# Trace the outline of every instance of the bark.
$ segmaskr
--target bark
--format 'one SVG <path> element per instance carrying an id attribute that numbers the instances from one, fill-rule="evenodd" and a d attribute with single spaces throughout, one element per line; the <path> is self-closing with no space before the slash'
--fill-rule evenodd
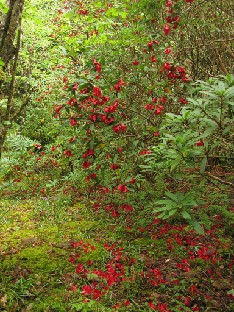
<path id="1" fill-rule="evenodd" d="M 11 59 L 14 57 L 15 51 L 14 41 L 21 18 L 24 4 L 24 0 L 10 0 L 9 6 L 9 10 L 6 17 L 3 29 L 2 35 L 0 39 L 0 57 L 3 61 L 5 64 L 3 68 L 4 71 L 7 67 Z"/>
<path id="2" fill-rule="evenodd" d="M 15 112 L 13 103 L 15 83 L 15 78 L 20 47 L 21 33 L 21 21 L 24 4 L 24 0 L 9 0 L 9 9 L 7 15 L 4 17 L 2 17 L 1 23 L 4 23 L 2 31 L 0 37 L 0 59 L 5 63 L 0 70 L 0 99 L 7 99 L 7 106 L 5 110 L 0 110 L 0 157 L 1 159 L 4 144 L 7 134 L 9 128 L 12 121 L 21 113 L 22 109 L 27 101 L 23 101 L 22 107 Z M 11 80 L 10 84 L 5 86 L 3 91 L 2 87 L 4 80 L 5 72 L 11 73 Z M 13 62 L 12 68 L 8 68 L 12 60 Z M 16 38 L 16 37 L 17 34 L 17 40 L 16 47 L 14 43 Z"/>

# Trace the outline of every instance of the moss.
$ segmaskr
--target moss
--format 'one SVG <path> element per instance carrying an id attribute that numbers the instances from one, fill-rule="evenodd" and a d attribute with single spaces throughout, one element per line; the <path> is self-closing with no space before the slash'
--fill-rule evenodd
<path id="1" fill-rule="evenodd" d="M 38 246 L 34 247 L 29 247 L 22 250 L 17 254 L 10 256 L 6 256 L 1 263 L 0 267 L 3 272 L 10 271 L 14 270 L 18 264 L 22 269 L 27 269 L 30 273 L 39 274 L 51 273 L 58 272 L 65 268 L 69 265 L 68 258 L 69 260 L 69 253 L 61 249 L 55 249 L 48 246 Z"/>
<path id="2" fill-rule="evenodd" d="M 68 311 L 67 306 L 68 306 L 67 297 L 67 292 L 65 289 L 61 289 L 57 288 L 58 289 L 50 289 L 50 292 L 41 296 L 39 296 L 34 300 L 33 305 L 33 311 L 43 312 L 46 311 L 50 312 L 51 311 L 56 311 L 60 312 L 64 311 Z"/>
<path id="3" fill-rule="evenodd" d="M 30 247 L 23 250 L 17 255 L 17 257 L 22 266 L 23 262 L 24 263 L 32 270 L 36 273 L 37 272 L 57 272 L 63 267 L 66 262 L 67 264 L 67 260 L 66 259 L 64 264 L 64 257 L 65 253 L 62 249 L 56 250 L 55 256 L 53 256 L 54 250 L 47 246 L 37 246 L 35 247 Z"/>
<path id="4" fill-rule="evenodd" d="M 5 72 L 3 71 L 1 67 L 0 68 L 0 80 L 3 81 L 5 80 L 6 76 Z"/>

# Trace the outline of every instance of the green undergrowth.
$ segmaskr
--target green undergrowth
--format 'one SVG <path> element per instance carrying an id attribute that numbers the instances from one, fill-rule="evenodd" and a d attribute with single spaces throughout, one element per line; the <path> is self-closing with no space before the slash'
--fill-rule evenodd
<path id="1" fill-rule="evenodd" d="M 68 303 L 70 300 L 70 296 L 67 290 L 74 274 L 69 259 L 73 241 L 83 239 L 89 240 L 87 233 L 97 227 L 97 222 L 87 219 L 83 220 L 79 220 L 79 210 L 83 210 L 81 206 L 73 207 L 72 211 L 66 210 L 68 218 L 64 223 L 62 219 L 57 222 L 50 218 L 46 218 L 46 214 L 50 214 L 49 210 L 41 210 L 44 201 L 9 201 L 1 201 L 1 209 L 2 213 L 1 222 L 1 262 L 0 266 L 1 276 L 1 311 L 67 311 Z M 93 255 L 94 258 L 102 258 L 102 246 L 99 251 L 98 246 Z"/>
<path id="2" fill-rule="evenodd" d="M 233 252 L 233 245 L 231 234 L 227 235 L 226 230 L 217 221 L 217 229 L 208 231 L 206 236 L 199 236 L 186 226 L 181 230 L 182 223 L 175 219 L 172 224 L 146 219 L 142 223 L 136 215 L 132 215 L 127 223 L 125 216 L 115 219 L 111 218 L 102 211 L 93 211 L 90 203 L 60 206 L 58 198 L 43 198 L 24 200 L 2 200 L 0 204 L 1 208 L 1 261 L 0 265 L 1 277 L 1 286 L 0 297 L 1 311 L 45 311 L 49 312 L 58 311 L 115 311 L 120 304 L 119 311 L 134 312 L 158 310 L 151 308 L 160 304 L 167 304 L 171 311 L 197 311 L 192 308 L 200 307 L 198 311 L 209 311 L 209 306 L 227 311 L 232 311 L 233 305 L 230 297 L 233 291 L 232 275 L 231 271 Z M 88 295 L 82 295 L 82 286 L 103 283 L 103 279 L 94 274 L 93 270 L 100 270 L 106 273 L 107 264 L 116 262 L 124 265 L 126 278 L 113 284 L 103 298 L 96 300 Z M 86 270 L 84 275 L 76 270 L 80 265 Z M 157 284 L 158 280 L 157 271 L 164 282 Z M 120 251 L 122 259 L 118 261 L 115 257 Z M 194 259 L 187 260 L 189 255 L 195 255 Z M 199 251 L 203 251 L 202 257 L 197 257 Z M 186 300 L 190 300 L 188 305 L 183 304 Z"/>

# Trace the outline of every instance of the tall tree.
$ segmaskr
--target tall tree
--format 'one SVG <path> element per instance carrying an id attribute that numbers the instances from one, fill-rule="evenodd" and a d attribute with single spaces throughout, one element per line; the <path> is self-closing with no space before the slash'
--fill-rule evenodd
<path id="1" fill-rule="evenodd" d="M 0 158 L 2 154 L 3 145 L 9 128 L 12 121 L 14 121 L 21 112 L 26 104 L 27 100 L 23 101 L 23 102 L 16 110 L 14 107 L 13 96 L 14 98 L 15 79 L 17 66 L 20 47 L 21 35 L 21 26 L 22 14 L 24 6 L 24 0 L 10 0 L 7 5 L 8 9 L 6 14 L 1 14 L 1 24 L 2 30 L 0 34 L 0 100 L 6 99 L 6 104 L 0 111 Z M 5 80 L 6 75 L 10 73 L 11 78 L 8 84 Z"/>

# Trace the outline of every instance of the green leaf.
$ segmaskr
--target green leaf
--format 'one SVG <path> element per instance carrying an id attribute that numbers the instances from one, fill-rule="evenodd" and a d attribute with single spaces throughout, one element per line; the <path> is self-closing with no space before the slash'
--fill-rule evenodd
<path id="1" fill-rule="evenodd" d="M 90 96 L 87 94 L 81 94 L 80 96 L 79 94 L 79 99 L 82 100 L 86 99 Z"/>
<path id="2" fill-rule="evenodd" d="M 66 51 L 65 47 L 61 46 L 59 46 L 59 47 L 64 55 L 67 55 L 67 51 Z"/>
<path id="3" fill-rule="evenodd" d="M 174 215 L 178 210 L 177 209 L 173 209 L 169 211 L 168 214 L 170 216 Z"/>
<path id="4" fill-rule="evenodd" d="M 167 199 L 163 200 L 159 200 L 154 203 L 157 205 L 173 205 L 174 203 L 174 201 L 170 200 L 165 200 Z"/>
<path id="5" fill-rule="evenodd" d="M 204 157 L 202 160 L 200 168 L 200 173 L 204 173 L 206 168 L 207 161 L 207 157 Z"/>
<path id="6" fill-rule="evenodd" d="M 177 168 L 180 163 L 182 159 L 180 156 L 179 158 L 176 158 L 173 162 L 172 160 L 171 165 L 170 172 L 172 172 L 175 168 L 176 170 L 176 166 Z"/>
<path id="7" fill-rule="evenodd" d="M 225 96 L 226 100 L 228 98 L 230 98 L 234 97 L 234 86 L 233 86 L 229 88 L 225 91 Z"/>
<path id="8" fill-rule="evenodd" d="M 193 218 L 190 220 L 189 221 L 190 224 L 198 234 L 202 234 L 202 235 L 206 234 L 204 232 L 204 230 L 199 222 L 194 218 Z"/>
<path id="9" fill-rule="evenodd" d="M 231 289 L 231 290 L 226 293 L 234 296 L 234 289 Z"/>
<path id="10" fill-rule="evenodd" d="M 3 2 L 2 0 L 0 3 L 0 11 L 4 13 L 4 14 L 8 14 L 7 13 L 9 9 Z"/>
<path id="11" fill-rule="evenodd" d="M 85 82 L 81 84 L 79 84 L 79 90 L 81 90 L 86 88 L 91 85 L 90 82 Z"/>
<path id="12" fill-rule="evenodd" d="M 156 217 L 160 218 L 168 218 L 168 216 L 166 214 L 166 212 L 163 212 L 161 213 Z M 165 217 L 165 216 L 166 216 L 166 217 Z"/>
<path id="13" fill-rule="evenodd" d="M 1 58 L 0 59 L 0 66 L 4 66 L 4 64 L 5 64 Z"/>
<path id="14" fill-rule="evenodd" d="M 186 211 L 184 210 L 183 209 L 181 213 L 184 219 L 189 220 L 191 219 L 191 215 Z"/>
<path id="15" fill-rule="evenodd" d="M 159 207 L 154 209 L 153 212 L 160 212 L 165 211 L 169 211 L 173 208 L 169 206 L 165 206 L 163 207 Z"/>
<path id="16" fill-rule="evenodd" d="M 165 192 L 165 195 L 173 200 L 173 201 L 178 202 L 180 197 L 179 195 L 178 197 L 178 193 L 174 194 L 170 192 Z"/>

